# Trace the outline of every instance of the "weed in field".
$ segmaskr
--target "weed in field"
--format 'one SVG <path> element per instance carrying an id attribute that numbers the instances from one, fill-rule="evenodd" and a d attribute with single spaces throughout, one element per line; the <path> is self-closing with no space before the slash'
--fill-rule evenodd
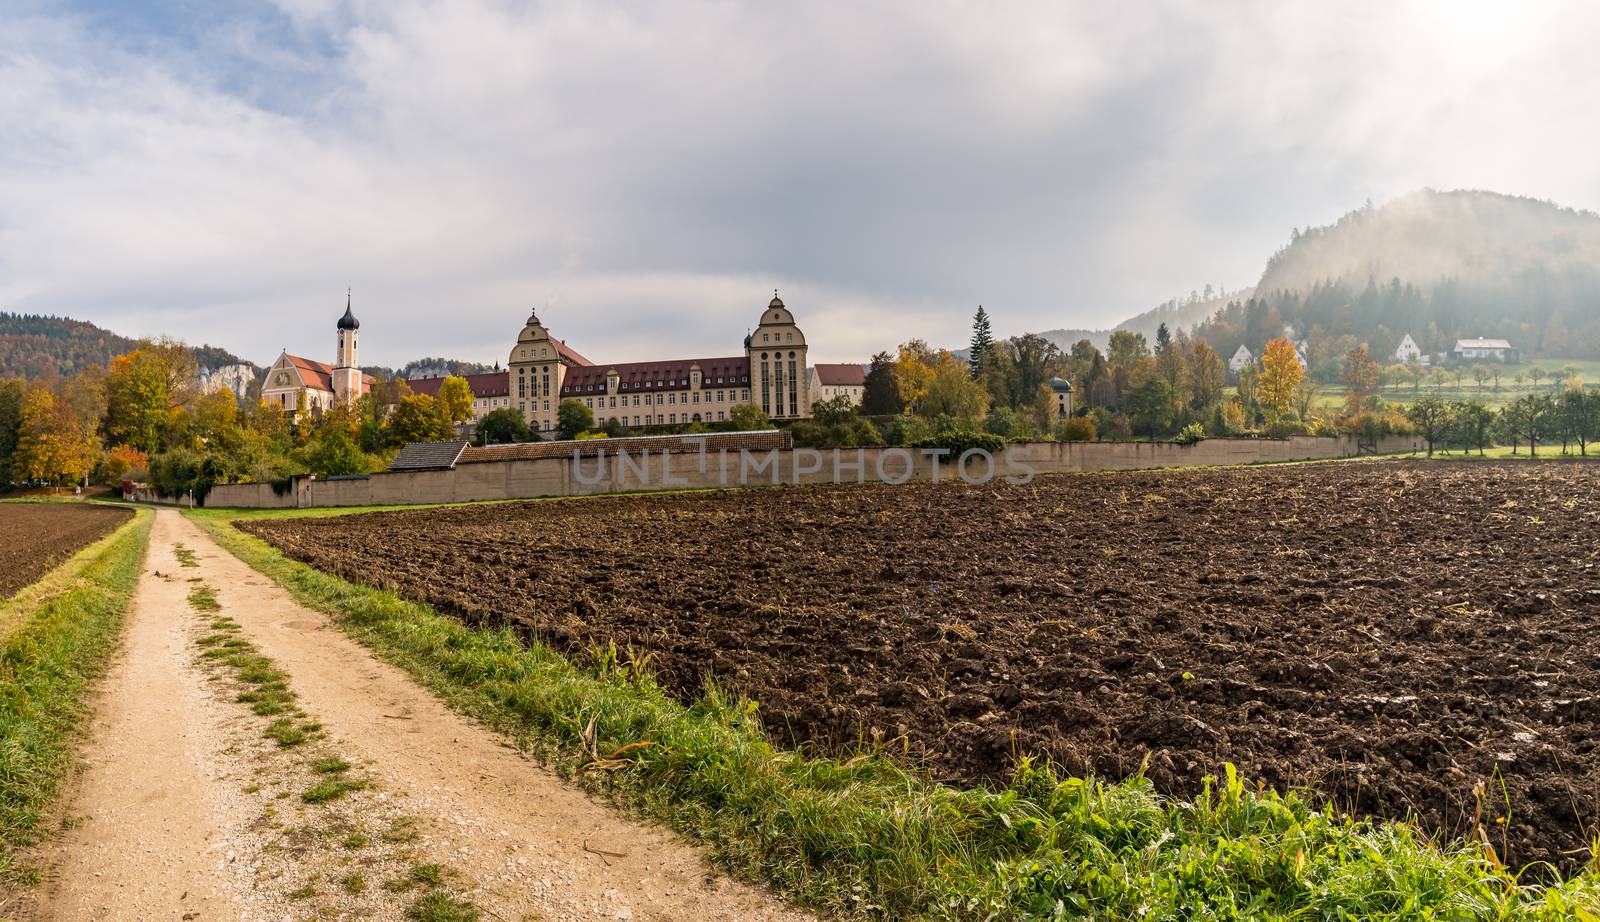
<path id="1" fill-rule="evenodd" d="M 338 756 L 328 756 L 318 759 L 312 763 L 313 770 L 319 773 L 328 774 L 341 773 L 347 771 L 352 765 Z"/>
<path id="2" fill-rule="evenodd" d="M 341 798 L 347 793 L 367 788 L 367 781 L 340 777 L 329 777 L 322 780 L 302 794 L 302 801 L 311 804 L 321 804 Z"/>
<path id="3" fill-rule="evenodd" d="M 366 834 L 359 832 L 353 832 L 346 835 L 341 841 L 341 845 L 348 850 L 358 850 L 365 847 L 369 842 L 369 838 Z"/>
<path id="4" fill-rule="evenodd" d="M 199 566 L 197 557 L 193 550 L 180 543 L 176 543 L 173 547 L 174 554 L 178 561 L 181 567 L 194 568 Z"/>
<path id="5" fill-rule="evenodd" d="M 443 890 L 434 890 L 414 901 L 406 910 L 406 918 L 420 922 L 476 922 L 480 917 L 480 913 L 472 903 L 452 896 Z"/>
<path id="6" fill-rule="evenodd" d="M 196 610 L 202 612 L 210 612 L 219 611 L 221 607 L 212 590 L 202 584 L 194 587 L 188 595 L 189 604 Z"/>
<path id="7" fill-rule="evenodd" d="M 264 735 L 278 743 L 281 748 L 288 748 L 301 744 L 308 738 L 308 734 L 290 718 L 280 718 L 270 723 L 264 731 Z"/>
<path id="8" fill-rule="evenodd" d="M 342 877 L 339 882 L 342 889 L 348 894 L 358 896 L 366 891 L 366 879 L 360 872 L 353 872 Z"/>

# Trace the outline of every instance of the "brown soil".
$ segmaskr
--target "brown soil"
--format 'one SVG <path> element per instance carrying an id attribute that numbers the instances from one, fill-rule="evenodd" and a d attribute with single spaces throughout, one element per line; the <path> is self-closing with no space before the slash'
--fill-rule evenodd
<path id="1" fill-rule="evenodd" d="M 0 503 L 0 599 L 7 598 L 38 579 L 75 552 L 124 523 L 131 514 L 131 510 L 109 506 L 93 506 L 76 503 Z"/>
<path id="2" fill-rule="evenodd" d="M 1045 752 L 1068 771 L 1120 778 L 1145 769 L 1161 790 L 1190 794 L 1225 760 L 1272 787 L 1312 787 L 1336 805 L 1374 816 L 1416 816 L 1428 830 L 1470 834 L 1481 794 L 1483 826 L 1512 862 L 1545 860 L 1570 868 L 1585 862 L 1600 811 L 1600 480 L 1591 465 L 1384 462 L 1046 478 L 1024 487 L 909 486 L 780 489 L 401 511 L 342 518 L 264 521 L 244 526 L 302 559 L 345 577 L 397 589 L 474 622 L 521 624 L 569 651 L 608 641 L 649 652 L 665 684 L 689 698 L 708 676 L 759 701 L 776 738 L 832 747 L 903 736 L 940 777 L 1004 779 L 1016 753 Z"/>
<path id="3" fill-rule="evenodd" d="M 508 745 L 505 739 L 465 719 L 219 547 L 175 510 L 157 514 L 122 656 L 106 677 L 81 780 L 66 810 L 75 817 L 63 837 L 40 850 L 50 876 L 21 910 L 23 919 L 402 919 L 417 891 L 391 892 L 397 866 L 440 863 L 452 890 L 472 900 L 487 918 L 514 920 L 644 919 L 683 922 L 708 918 L 799 922 L 805 917 L 757 890 L 710 873 L 701 853 L 660 830 L 641 825 L 590 799 Z M 284 750 L 263 740 L 262 722 L 199 656 L 195 639 L 209 630 L 188 604 L 188 594 L 199 584 L 213 589 L 224 615 L 287 675 L 305 716 L 323 728 L 303 748 Z M 323 752 L 341 755 L 370 786 L 324 806 L 308 806 L 299 795 L 316 778 L 304 761 Z M 344 874 L 362 874 L 367 884 L 359 894 L 345 889 Z M 195 567 L 182 564 L 173 550 L 181 544 L 195 551 Z M 352 830 L 367 836 L 364 845 L 342 839 Z"/>

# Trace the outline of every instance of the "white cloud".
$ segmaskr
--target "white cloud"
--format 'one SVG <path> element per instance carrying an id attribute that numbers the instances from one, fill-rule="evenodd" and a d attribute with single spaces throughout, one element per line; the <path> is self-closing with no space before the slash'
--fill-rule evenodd
<path id="1" fill-rule="evenodd" d="M 591 358 L 729 354 L 775 286 L 798 313 L 820 361 L 862 358 L 912 336 L 959 344 L 976 302 L 994 312 L 1000 332 L 1106 323 L 1204 283 L 1249 284 L 1288 230 L 1421 185 L 1487 187 L 1591 206 L 1600 190 L 1587 163 L 1597 74 L 1579 63 L 1595 17 L 1585 6 L 1417 5 L 1156 4 L 1130 13 L 1126 5 L 910 3 L 879 5 L 377 3 L 289 0 L 213 26 L 180 22 L 132 39 L 71 8 L 15 17 L 0 38 L 0 308 L 73 314 L 131 334 L 166 332 L 217 343 L 262 362 L 283 347 L 321 356 L 345 286 L 354 285 L 368 361 L 395 364 L 426 353 L 501 360 L 530 306 Z"/>

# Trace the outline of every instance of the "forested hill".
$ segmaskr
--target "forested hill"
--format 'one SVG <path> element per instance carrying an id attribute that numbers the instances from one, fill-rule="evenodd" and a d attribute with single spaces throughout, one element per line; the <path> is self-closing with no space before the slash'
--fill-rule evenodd
<path id="1" fill-rule="evenodd" d="M 1242 342 L 1254 351 L 1289 327 L 1311 347 L 1313 367 L 1320 352 L 1336 355 L 1355 342 L 1368 342 L 1375 354 L 1391 354 L 1400 337 L 1409 332 L 1425 353 L 1446 352 L 1458 337 L 1507 338 L 1523 355 L 1600 360 L 1600 215 L 1531 199 L 1478 191 L 1425 191 L 1349 213 L 1332 225 L 1295 232 L 1289 244 L 1269 260 L 1253 299 L 1236 300 L 1199 329 L 1219 354 L 1228 355 Z"/>
<path id="2" fill-rule="evenodd" d="M 0 312 L 0 379 L 18 377 L 32 380 L 54 374 L 69 377 L 91 366 L 105 366 L 113 357 L 135 349 L 138 342 L 87 322 L 65 318 Z M 193 348 L 199 367 L 208 370 L 245 362 L 220 347 L 203 345 Z"/>

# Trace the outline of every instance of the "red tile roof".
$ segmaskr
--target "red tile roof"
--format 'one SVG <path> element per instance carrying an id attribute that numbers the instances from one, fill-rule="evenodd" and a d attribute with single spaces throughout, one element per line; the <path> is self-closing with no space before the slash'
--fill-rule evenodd
<path id="1" fill-rule="evenodd" d="M 865 373 L 861 365 L 855 364 L 819 364 L 813 366 L 820 384 L 830 386 L 865 386 Z"/>
<path id="2" fill-rule="evenodd" d="M 465 375 L 470 390 L 475 398 L 509 397 L 509 374 L 505 371 Z M 413 393 L 436 396 L 445 378 L 441 377 L 409 379 L 407 383 Z"/>
<path id="3" fill-rule="evenodd" d="M 702 387 L 744 387 L 750 384 L 748 356 L 593 365 L 570 369 L 566 373 L 560 393 L 562 397 L 606 393 L 608 373 L 617 372 L 620 392 L 643 392 L 685 389 L 689 387 L 691 366 L 698 365 L 702 375 Z"/>
<path id="4" fill-rule="evenodd" d="M 285 353 L 286 357 L 294 364 L 306 386 L 330 392 L 334 391 L 332 380 L 333 367 L 325 363 Z M 368 393 L 375 380 L 370 374 L 361 373 L 361 393 Z"/>
<path id="5" fill-rule="evenodd" d="M 550 341 L 554 344 L 559 356 L 578 366 L 592 366 L 594 363 L 570 347 L 564 342 L 551 336 Z"/>

